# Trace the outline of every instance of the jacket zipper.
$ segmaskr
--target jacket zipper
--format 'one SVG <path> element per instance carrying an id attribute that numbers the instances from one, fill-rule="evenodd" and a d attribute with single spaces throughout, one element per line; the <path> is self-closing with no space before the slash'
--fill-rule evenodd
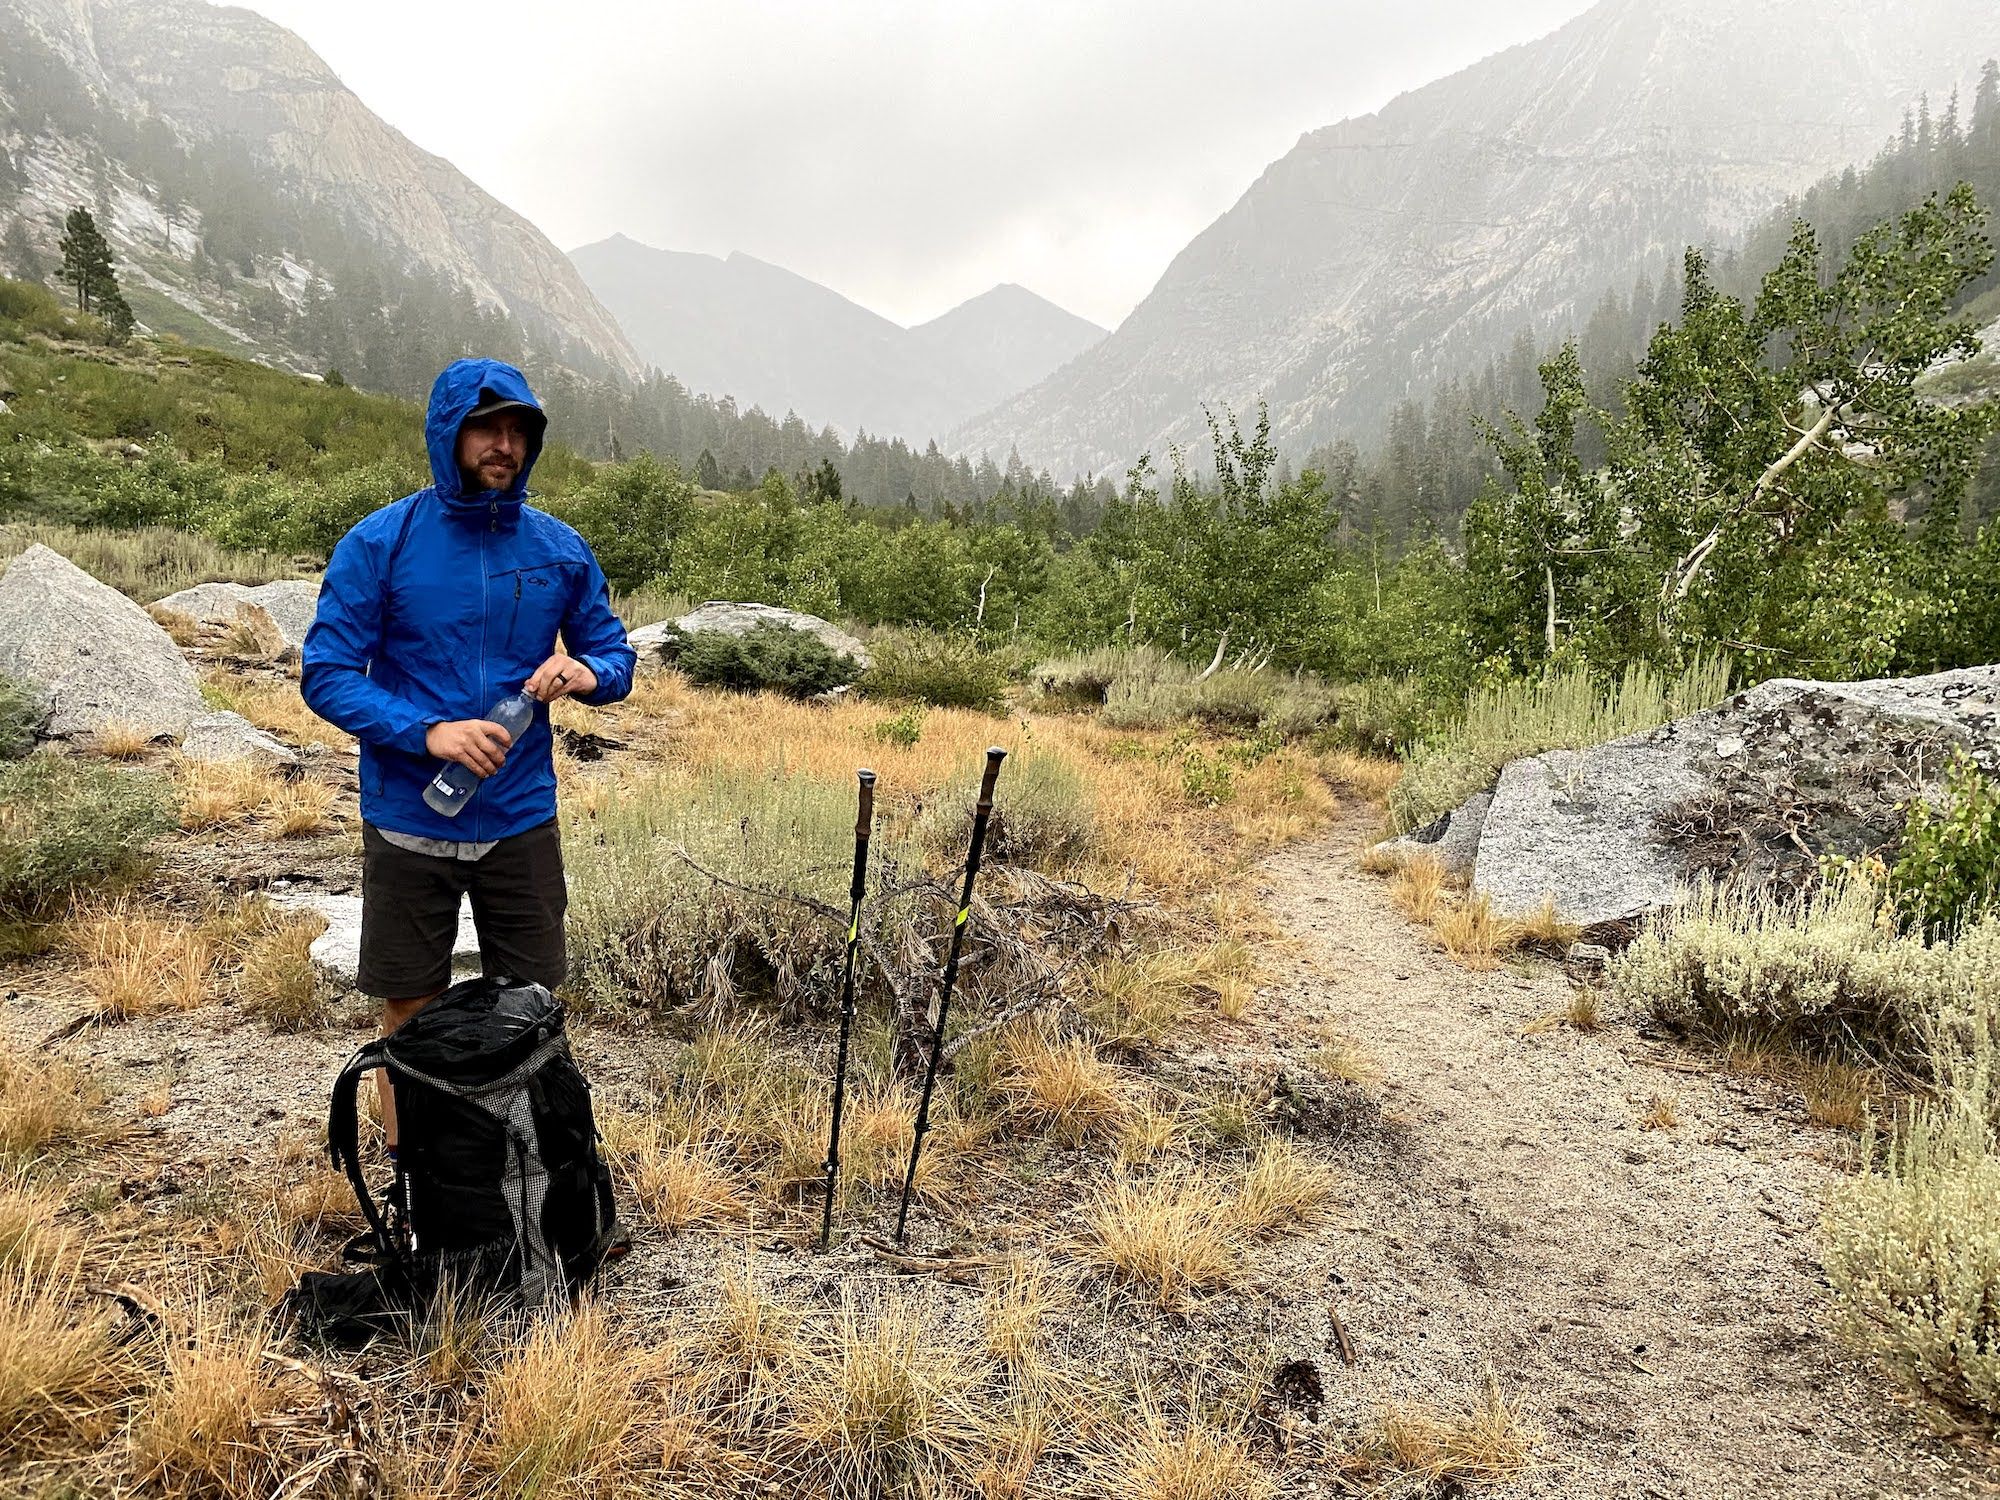
<path id="1" fill-rule="evenodd" d="M 488 682 L 487 650 L 488 617 L 490 610 L 490 575 L 487 564 L 486 532 L 480 534 L 480 563 L 482 583 L 481 605 L 482 613 L 479 689 L 480 694 L 491 694 Z M 483 803 L 476 788 L 473 797 L 475 816 L 473 842 L 483 842 Z M 497 502 L 489 502 L 489 532 L 497 531 Z"/>
<path id="2" fill-rule="evenodd" d="M 518 627 L 518 619 L 523 590 L 522 574 L 518 569 L 515 574 L 514 603 L 507 640 L 507 645 L 510 650 L 513 648 Z"/>

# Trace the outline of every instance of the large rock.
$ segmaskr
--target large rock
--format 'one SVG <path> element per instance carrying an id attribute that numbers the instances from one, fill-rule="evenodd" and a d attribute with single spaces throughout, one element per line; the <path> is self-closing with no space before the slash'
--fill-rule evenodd
<path id="1" fill-rule="evenodd" d="M 294 650 L 301 649 L 315 614 L 320 586 L 315 580 L 280 580 L 252 587 L 232 582 L 209 582 L 196 585 L 157 601 L 154 607 L 186 615 L 200 623 L 235 624 L 244 605 L 253 605 L 265 611 L 284 637 L 285 645 Z"/>
<path id="2" fill-rule="evenodd" d="M 351 988 L 356 982 L 359 960 L 362 900 L 359 895 L 330 893 L 316 888 L 273 888 L 266 892 L 275 904 L 287 910 L 316 912 L 326 918 L 328 925 L 308 950 L 313 961 L 343 988 Z M 477 935 L 468 903 L 462 903 L 453 950 L 453 978 L 471 977 L 481 972 Z"/>
<path id="3" fill-rule="evenodd" d="M 685 637 L 707 631 L 743 636 L 761 624 L 773 624 L 810 633 L 864 671 L 871 665 L 870 655 L 861 642 L 820 617 L 763 604 L 709 601 L 674 622 L 663 621 L 629 632 L 629 638 L 642 667 L 668 664 L 677 645 Z"/>
<path id="4" fill-rule="evenodd" d="M 1463 879 L 1471 877 L 1478 852 L 1485 821 L 1493 800 L 1493 791 L 1489 789 L 1476 794 L 1460 807 L 1403 836 L 1385 841 L 1375 846 L 1375 852 L 1392 858 L 1399 863 L 1426 857 L 1438 859 L 1449 875 Z"/>
<path id="5" fill-rule="evenodd" d="M 296 765 L 300 758 L 294 750 L 236 713 L 225 711 L 201 715 L 192 722 L 183 741 L 183 752 L 189 759 L 214 762 L 243 761 L 270 768 Z"/>
<path id="6" fill-rule="evenodd" d="M 1562 919 L 1586 927 L 1639 917 L 1675 904 L 1702 874 L 1787 890 L 1807 882 L 1823 856 L 1874 852 L 1899 836 L 1909 798 L 1936 790 L 1953 746 L 1964 746 L 1987 770 L 2000 772 L 2000 665 L 1914 678 L 1847 683 L 1772 679 L 1709 709 L 1655 729 L 1581 751 L 1554 751 L 1507 765 L 1481 818 L 1474 798 L 1441 833 L 1478 821 L 1471 881 L 1503 915 L 1526 915 L 1551 899 Z"/>
<path id="7" fill-rule="evenodd" d="M 45 546 L 37 543 L 15 558 L 0 578 L 0 673 L 25 681 L 40 692 L 51 709 L 47 734 L 63 738 L 89 736 L 113 724 L 136 726 L 152 735 L 179 738 L 205 709 L 194 670 L 163 629 L 138 605 Z"/>

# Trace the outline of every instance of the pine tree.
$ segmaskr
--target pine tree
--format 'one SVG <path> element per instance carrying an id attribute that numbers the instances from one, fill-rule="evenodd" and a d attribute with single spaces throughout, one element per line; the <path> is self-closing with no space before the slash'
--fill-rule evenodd
<path id="1" fill-rule="evenodd" d="M 4 261 L 9 273 L 23 280 L 38 283 L 46 279 L 47 264 L 29 238 L 25 221 L 17 217 L 9 222 L 4 238 L 0 240 L 0 261 Z"/>
<path id="2" fill-rule="evenodd" d="M 73 290 L 80 311 L 90 312 L 107 291 L 117 296 L 117 286 L 109 247 L 89 211 L 77 206 L 67 215 L 59 249 L 62 260 L 57 279 Z"/>

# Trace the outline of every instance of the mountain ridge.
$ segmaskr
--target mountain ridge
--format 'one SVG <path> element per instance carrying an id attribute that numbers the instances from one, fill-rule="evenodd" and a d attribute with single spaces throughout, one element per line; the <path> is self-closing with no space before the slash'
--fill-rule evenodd
<path id="1" fill-rule="evenodd" d="M 695 390 L 733 397 L 740 406 L 794 413 L 813 426 L 830 425 L 850 435 L 862 431 L 925 442 L 1041 378 L 1102 336 L 1104 331 L 1022 287 L 997 286 L 922 324 L 907 328 L 799 273 L 739 250 L 723 256 L 653 247 L 620 232 L 568 252 L 584 281 L 620 322 L 645 360 Z"/>
<path id="2" fill-rule="evenodd" d="M 2000 43 L 2000 10 L 1965 0 L 1923 0 L 1894 7 L 1862 0 L 1779 0 L 1744 14 L 1720 0 L 1676 0 L 1664 9 L 1631 0 L 1606 0 L 1560 28 L 1393 99 L 1381 109 L 1308 132 L 1182 250 L 1114 334 L 1048 379 L 949 435 L 954 451 L 1018 449 L 1062 476 L 1120 468 L 1138 454 L 1200 437 L 1202 404 L 1270 405 L 1274 435 L 1294 452 L 1378 421 L 1391 404 L 1504 347 L 1517 331 L 1578 324 L 1598 297 L 1678 258 L 1681 247 L 1734 234 L 1813 180 L 1874 152 L 1921 93 L 1965 82 Z"/>

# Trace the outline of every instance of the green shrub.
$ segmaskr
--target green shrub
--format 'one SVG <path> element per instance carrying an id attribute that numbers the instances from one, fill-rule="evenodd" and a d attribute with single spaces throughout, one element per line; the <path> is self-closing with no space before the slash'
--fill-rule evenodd
<path id="1" fill-rule="evenodd" d="M 1864 880 L 1846 877 L 1801 900 L 1777 900 L 1729 886 L 1703 885 L 1673 917 L 1648 926 L 1614 964 L 1609 977 L 1612 994 L 1679 1028 L 1717 1034 L 1746 1031 L 1775 1035 L 1822 1052 L 1852 1047 L 1910 1057 L 1920 1052 L 1927 1019 L 1961 1007 L 1966 987 L 2000 987 L 2000 972 L 1979 976 L 1968 968 L 1983 949 L 1926 944 L 1919 936 L 1901 934 L 1884 918 L 1880 894 Z"/>
<path id="2" fill-rule="evenodd" d="M 1652 728 L 1719 702 L 1728 694 L 1731 667 L 1724 659 L 1698 660 L 1678 677 L 1664 678 L 1643 662 L 1629 667 L 1615 685 L 1605 685 L 1585 669 L 1560 670 L 1533 681 L 1514 680 L 1474 690 L 1468 697 L 1463 718 L 1425 741 L 1408 755 L 1405 772 L 1389 799 L 1391 831 L 1400 834 L 1426 825 L 1491 784 L 1507 762 L 1557 749 L 1580 749 Z"/>
<path id="3" fill-rule="evenodd" d="M 868 696 L 927 704 L 938 707 L 957 707 L 992 712 L 1004 707 L 1009 681 L 1005 663 L 981 650 L 969 636 L 920 630 L 881 632 L 868 643 L 873 663 L 859 684 Z"/>
<path id="4" fill-rule="evenodd" d="M 1912 803 L 1898 856 L 1888 875 L 1888 894 L 1903 921 L 1935 938 L 1976 920 L 2000 905 L 2000 784 L 1980 771 L 1969 755 L 1960 749 L 1948 766 L 1941 806 L 1920 797 Z"/>
<path id="5" fill-rule="evenodd" d="M 1341 685 L 1336 691 L 1338 713 L 1329 738 L 1335 743 L 1368 755 L 1398 756 L 1407 752 L 1435 727 L 1439 705 L 1421 680 L 1413 677 L 1397 678 L 1372 678 L 1361 682 Z"/>
<path id="6" fill-rule="evenodd" d="M 1133 659 L 1147 653 L 1155 657 L 1163 655 L 1148 648 L 1102 647 L 1039 663 L 1030 670 L 1029 679 L 1049 708 L 1101 708 L 1106 702 L 1112 686 L 1121 676 L 1130 674 Z"/>
<path id="7" fill-rule="evenodd" d="M 2000 918 L 1989 917 L 1938 949 L 1952 953 L 1958 985 L 1926 1020 L 1927 1070 L 1936 1092 L 1900 1114 L 1881 1140 L 1872 1128 L 1864 1141 L 1862 1171 L 1834 1188 L 1823 1220 L 1824 1262 L 1841 1334 L 1857 1348 L 1882 1360 L 1908 1384 L 1952 1405 L 2000 1420 L 2000 1155 L 1994 1134 L 2000 1111 Z"/>
<path id="8" fill-rule="evenodd" d="M 1030 679 L 1051 708 L 1101 708 L 1103 722 L 1116 729 L 1162 729 L 1190 723 L 1228 732 L 1272 731 L 1287 739 L 1310 735 L 1333 721 L 1337 705 L 1332 688 L 1310 675 L 1228 666 L 1206 676 L 1197 668 L 1153 647 L 1101 648 L 1043 662 L 1030 672 Z"/>
<path id="9" fill-rule="evenodd" d="M 985 858 L 1057 874 L 1071 868 L 1089 852 L 1096 830 L 1091 796 L 1082 778 L 1067 762 L 1039 751 L 1019 751 L 1005 762 L 997 787 L 985 848 Z M 922 846 L 941 863 L 964 862 L 983 763 L 977 766 L 969 763 L 923 808 L 918 827 Z"/>
<path id="10" fill-rule="evenodd" d="M 922 737 L 923 715 L 920 705 L 910 704 L 895 715 L 877 722 L 873 727 L 872 733 L 879 742 L 908 749 L 916 745 Z"/>
<path id="11" fill-rule="evenodd" d="M 719 631 L 701 631 L 687 639 L 675 659 L 676 666 L 695 683 L 743 691 L 771 691 L 803 700 L 854 680 L 854 664 L 808 632 L 767 621 L 738 636 Z"/>
<path id="12" fill-rule="evenodd" d="M 158 776 L 51 756 L 32 756 L 0 765 L 0 910 L 30 915 L 48 912 L 72 893 L 130 873 L 141 863 L 146 845 L 175 821 L 171 787 Z"/>
<path id="13" fill-rule="evenodd" d="M 47 717 L 47 707 L 40 693 L 28 685 L 0 674 L 0 761 L 16 759 L 28 753 L 34 747 L 39 729 Z"/>

